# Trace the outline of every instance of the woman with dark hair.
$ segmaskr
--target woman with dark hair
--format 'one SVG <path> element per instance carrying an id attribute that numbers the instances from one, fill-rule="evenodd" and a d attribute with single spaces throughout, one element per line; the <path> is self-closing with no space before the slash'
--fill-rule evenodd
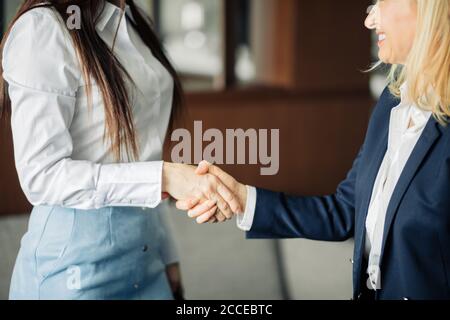
<path id="1" fill-rule="evenodd" d="M 194 198 L 214 204 L 214 209 L 220 208 L 219 220 L 227 219 L 240 210 L 230 191 L 214 176 L 197 176 L 191 166 L 162 162 L 162 149 L 168 127 L 172 125 L 181 107 L 182 92 L 179 80 L 152 28 L 149 20 L 131 0 L 101 1 L 54 1 L 28 0 L 23 3 L 8 29 L 1 44 L 2 66 L 0 112 L 3 118 L 11 120 L 16 168 L 22 189 L 33 207 L 27 232 L 23 238 L 13 274 L 10 292 L 10 299 L 172 299 L 177 288 L 177 270 L 166 269 L 178 261 L 169 237 L 159 215 L 163 195 L 168 194 L 180 200 Z M 67 28 L 69 6 L 78 5 L 81 23 L 78 29 Z"/>

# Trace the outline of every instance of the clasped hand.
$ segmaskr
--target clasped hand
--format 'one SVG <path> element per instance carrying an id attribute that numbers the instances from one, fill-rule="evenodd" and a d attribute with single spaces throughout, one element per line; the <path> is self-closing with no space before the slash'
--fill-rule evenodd
<path id="1" fill-rule="evenodd" d="M 245 185 L 239 183 L 235 179 L 219 168 L 203 160 L 197 168 L 188 165 L 171 163 L 164 163 L 163 174 L 163 182 L 162 187 L 165 192 L 178 201 L 176 205 L 178 209 L 188 212 L 189 217 L 196 219 L 197 223 L 201 224 L 206 223 L 222 222 L 230 219 L 236 214 L 242 214 L 245 207 L 247 193 Z"/>

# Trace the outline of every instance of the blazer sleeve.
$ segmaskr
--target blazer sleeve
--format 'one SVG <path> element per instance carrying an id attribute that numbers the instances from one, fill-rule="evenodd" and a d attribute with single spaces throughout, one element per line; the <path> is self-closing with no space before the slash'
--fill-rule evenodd
<path id="1" fill-rule="evenodd" d="M 354 161 L 351 169 L 344 180 L 338 186 L 335 194 L 323 196 L 290 196 L 284 193 L 261 189 L 257 189 L 257 198 L 255 214 L 251 230 L 246 234 L 247 238 L 305 238 L 313 240 L 330 241 L 344 241 L 353 236 L 355 220 L 355 184 L 362 153 L 364 149 L 363 145 Z"/>

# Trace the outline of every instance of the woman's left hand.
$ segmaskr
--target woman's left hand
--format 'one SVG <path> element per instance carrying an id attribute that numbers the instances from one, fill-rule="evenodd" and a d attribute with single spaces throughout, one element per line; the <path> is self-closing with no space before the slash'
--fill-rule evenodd
<path id="1" fill-rule="evenodd" d="M 166 271 L 167 277 L 169 281 L 173 295 L 174 295 L 175 300 L 184 300 L 184 289 L 182 283 L 181 276 L 180 267 L 179 263 L 175 263 L 166 266 Z"/>

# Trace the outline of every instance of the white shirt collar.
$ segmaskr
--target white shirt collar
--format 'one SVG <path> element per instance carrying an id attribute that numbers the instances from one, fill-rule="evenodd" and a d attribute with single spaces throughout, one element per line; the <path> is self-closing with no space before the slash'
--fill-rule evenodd
<path id="1" fill-rule="evenodd" d="M 400 87 L 401 97 L 401 104 L 393 109 L 395 113 L 400 111 L 400 109 L 406 109 L 405 120 L 411 118 L 415 125 L 406 131 L 414 131 L 420 130 L 425 126 L 429 119 L 432 113 L 431 111 L 427 111 L 420 108 L 414 103 L 409 101 L 407 96 L 408 92 L 408 85 L 405 81 Z M 405 129 L 406 130 L 407 126 L 410 123 L 407 123 Z"/>
<path id="2" fill-rule="evenodd" d="M 104 3 L 104 7 L 102 12 L 99 17 L 97 22 L 96 25 L 97 30 L 101 32 L 105 29 L 106 25 L 114 18 L 119 16 L 119 15 L 123 13 L 121 8 L 105 0 Z M 128 4 L 126 4 L 125 7 L 125 12 L 131 16 L 131 10 Z"/>

